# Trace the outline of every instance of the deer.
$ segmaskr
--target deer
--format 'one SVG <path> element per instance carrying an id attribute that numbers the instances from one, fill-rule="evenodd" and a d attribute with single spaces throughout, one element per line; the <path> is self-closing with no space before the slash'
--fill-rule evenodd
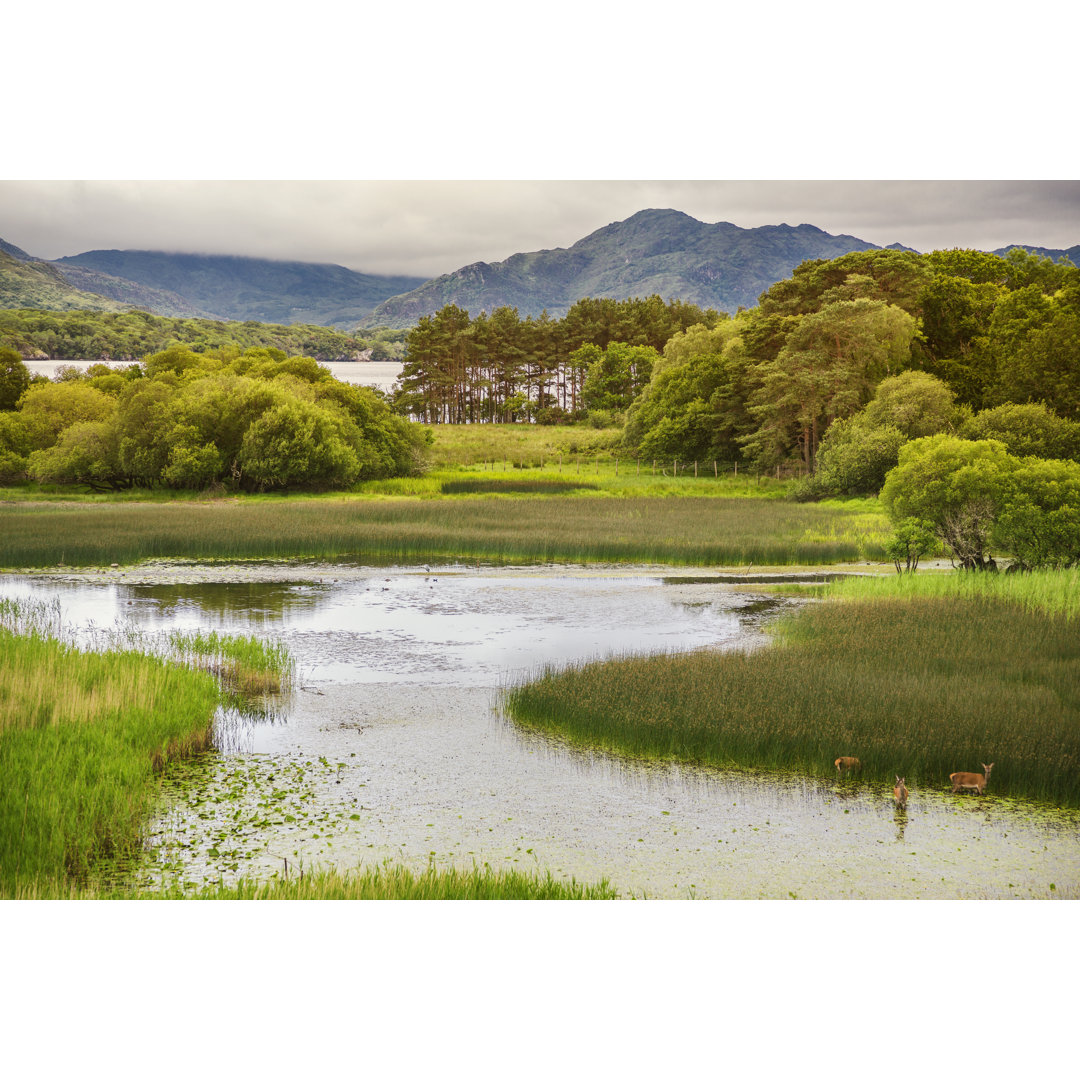
<path id="1" fill-rule="evenodd" d="M 847 756 L 837 757 L 834 763 L 839 775 L 847 770 L 861 768 L 860 760 L 856 757 Z"/>
<path id="2" fill-rule="evenodd" d="M 952 793 L 956 793 L 962 789 L 975 789 L 977 793 L 981 795 L 989 779 L 990 773 L 994 763 L 988 764 L 982 763 L 984 771 L 982 775 L 970 772 L 957 772 L 949 775 L 953 784 Z"/>
<path id="3" fill-rule="evenodd" d="M 905 778 L 897 776 L 896 778 L 897 782 L 894 788 L 894 798 L 898 807 L 905 807 L 907 802 L 908 794 L 908 790 L 905 785 Z"/>

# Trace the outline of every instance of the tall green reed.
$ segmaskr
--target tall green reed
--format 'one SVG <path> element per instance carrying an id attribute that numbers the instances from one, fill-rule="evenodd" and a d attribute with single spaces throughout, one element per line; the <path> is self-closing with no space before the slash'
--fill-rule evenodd
<path id="1" fill-rule="evenodd" d="M 811 606 L 778 626 L 773 647 L 729 654 L 706 650 L 688 654 L 625 658 L 544 670 L 506 690 L 506 709 L 520 723 L 561 734 L 577 742 L 634 755 L 690 760 L 707 764 L 798 771 L 817 776 L 835 775 L 832 761 L 843 754 L 861 758 L 863 780 L 891 783 L 896 774 L 907 776 L 908 786 L 947 789 L 949 772 L 979 770 L 979 762 L 996 763 L 989 790 L 1080 807 L 1080 638 L 1071 620 L 990 597 L 904 596 L 887 603 L 854 599 Z"/>
<path id="2" fill-rule="evenodd" d="M 954 598 L 959 601 L 982 599 L 996 600 L 1034 612 L 1043 612 L 1073 620 L 1080 618 L 1080 568 L 1067 570 L 1050 570 L 1021 573 L 976 573 L 968 572 L 899 574 L 838 580 L 829 586 L 825 594 L 842 600 L 887 600 L 922 597 Z"/>
<path id="3" fill-rule="evenodd" d="M 205 750 L 211 745 L 213 716 L 223 700 L 222 682 L 190 663 L 192 657 L 229 656 L 230 642 L 158 638 L 149 651 L 126 647 L 119 636 L 103 650 L 78 648 L 75 631 L 63 625 L 57 605 L 0 600 L 0 777 L 0 895 L 11 896 L 28 887 L 62 891 L 70 881 L 85 883 L 101 860 L 133 854 L 141 844 L 141 828 L 157 791 L 156 776 L 166 761 Z M 286 653 L 241 642 L 235 646 L 241 661 L 292 667 Z"/>
<path id="4" fill-rule="evenodd" d="M 105 885 L 83 888 L 64 885 L 54 888 L 31 885 L 20 888 L 19 899 L 43 899 L 56 897 L 108 899 L 283 900 L 613 900 L 619 895 L 605 879 L 592 885 L 554 879 L 550 873 L 543 875 L 483 867 L 438 869 L 432 865 L 418 873 L 404 866 L 388 865 L 352 872 L 326 870 L 269 881 L 241 881 L 233 885 L 210 885 L 191 889 L 175 886 L 161 890 L 131 890 Z"/>

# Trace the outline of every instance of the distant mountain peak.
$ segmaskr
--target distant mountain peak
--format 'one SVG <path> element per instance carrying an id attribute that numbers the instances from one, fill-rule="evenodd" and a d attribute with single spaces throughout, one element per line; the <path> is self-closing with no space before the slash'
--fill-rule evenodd
<path id="1" fill-rule="evenodd" d="M 705 223 L 680 210 L 649 208 L 595 230 L 569 247 L 518 253 L 498 263 L 474 263 L 383 302 L 364 321 L 365 325 L 409 326 L 451 302 L 475 315 L 504 306 L 517 308 L 522 317 L 539 315 L 544 310 L 558 318 L 583 296 L 623 299 L 654 294 L 731 312 L 755 305 L 759 296 L 774 283 L 790 275 L 799 263 L 810 258 L 833 258 L 851 251 L 873 249 L 878 246 L 851 236 L 832 236 L 814 225 L 772 225 L 745 229 L 728 222 Z"/>

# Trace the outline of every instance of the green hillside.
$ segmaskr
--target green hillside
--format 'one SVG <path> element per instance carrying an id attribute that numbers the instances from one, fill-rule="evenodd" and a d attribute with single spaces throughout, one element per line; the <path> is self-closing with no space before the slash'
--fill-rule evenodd
<path id="1" fill-rule="evenodd" d="M 106 297 L 78 289 L 67 281 L 59 270 L 47 263 L 35 261 L 23 261 L 5 250 L 0 252 L 0 308 L 38 308 L 59 311 L 76 310 L 111 311 L 116 312 L 125 310 L 128 305 Z"/>
<path id="2" fill-rule="evenodd" d="M 62 258 L 54 263 L 63 273 L 104 274 L 177 296 L 194 309 L 220 319 L 286 324 L 307 323 L 351 329 L 384 299 L 416 287 L 425 280 L 419 277 L 368 275 L 336 265 L 227 256 L 141 251 L 96 250 Z M 154 306 L 155 313 L 167 314 Z"/>

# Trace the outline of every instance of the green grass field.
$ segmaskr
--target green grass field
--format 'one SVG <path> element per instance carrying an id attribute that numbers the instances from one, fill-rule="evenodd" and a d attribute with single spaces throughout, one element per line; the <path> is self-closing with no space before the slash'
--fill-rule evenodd
<path id="1" fill-rule="evenodd" d="M 544 670 L 506 692 L 506 710 L 520 723 L 565 736 L 576 743 L 633 755 L 830 776 L 836 756 L 860 757 L 863 779 L 892 783 L 895 775 L 905 775 L 909 785 L 948 790 L 951 771 L 981 771 L 979 763 L 995 763 L 989 791 L 1080 807 L 1080 635 L 1077 631 L 1080 574 L 1013 577 L 961 574 L 850 580 L 829 588 L 835 599 L 809 607 L 778 625 L 773 646 L 744 654 L 703 650 L 687 654 L 583 663 L 561 670 Z"/>

